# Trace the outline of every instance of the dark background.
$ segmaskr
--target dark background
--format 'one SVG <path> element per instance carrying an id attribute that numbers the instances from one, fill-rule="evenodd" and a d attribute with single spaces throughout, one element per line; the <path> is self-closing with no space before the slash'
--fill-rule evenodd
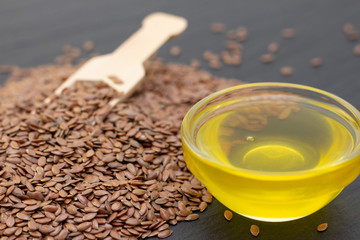
<path id="1" fill-rule="evenodd" d="M 172 1 L 168 0 L 136 1 L 94 0 L 63 1 L 31 0 L 22 1 L 0 0 L 0 64 L 18 65 L 22 67 L 29 67 L 52 62 L 55 57 L 61 54 L 62 47 L 66 43 L 79 48 L 85 40 L 93 40 L 96 46 L 95 51 L 99 53 L 109 53 L 140 27 L 141 19 L 151 12 L 162 11 L 179 15 L 188 19 L 189 26 L 185 33 L 175 40 L 166 44 L 158 53 L 166 61 L 189 63 L 192 58 L 201 59 L 204 51 L 209 49 L 217 53 L 224 49 L 225 35 L 213 35 L 208 28 L 212 22 L 223 22 L 230 30 L 242 25 L 249 30 L 249 39 L 244 44 L 244 55 L 243 64 L 239 67 L 224 66 L 220 71 L 210 70 L 214 75 L 240 79 L 247 82 L 274 81 L 298 83 L 317 87 L 336 94 L 360 109 L 360 57 L 355 56 L 353 49 L 358 42 L 349 42 L 342 31 L 342 27 L 345 22 L 352 22 L 360 31 L 360 1 L 298 0 L 228 0 L 224 1 L 208 0 L 197 1 L 191 0 Z M 225 207 L 216 201 L 194 222 L 180 223 L 171 229 L 175 231 L 169 239 L 254 239 L 249 232 L 250 224 L 260 225 L 261 232 L 257 239 L 277 240 L 324 239 L 329 240 L 348 239 L 360 239 L 360 184 L 358 179 L 348 187 L 330 204 L 316 213 L 302 219 L 285 223 L 269 223 L 257 222 L 235 214 L 230 223 L 223 218 Z M 276 55 L 275 62 L 265 65 L 258 60 L 262 54 L 266 53 L 267 45 L 274 40 L 280 43 L 280 51 Z M 292 26 L 296 31 L 296 37 L 291 40 L 283 39 L 280 34 L 281 29 Z M 283 66 L 294 66 L 294 75 L 286 77 L 280 75 L 279 70 Z M 310 67 L 309 60 L 314 57 L 322 57 L 325 64 L 319 68 Z M 182 50 L 181 56 L 174 58 L 168 53 L 172 45 L 179 45 Z M 329 227 L 326 232 L 318 233 L 315 228 L 322 222 L 329 222 Z M 2 82 L 7 78 L 3 74 L 0 78 Z M 203 61 L 202 68 L 209 70 Z"/>

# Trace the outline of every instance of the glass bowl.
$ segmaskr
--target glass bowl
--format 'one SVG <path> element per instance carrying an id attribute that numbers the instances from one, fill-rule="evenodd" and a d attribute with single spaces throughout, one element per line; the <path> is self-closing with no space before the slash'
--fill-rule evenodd
<path id="1" fill-rule="evenodd" d="M 359 175 L 360 169 L 359 145 L 360 113 L 346 101 L 328 92 L 306 86 L 284 83 L 256 83 L 254 84 L 245 84 L 225 89 L 207 96 L 192 107 L 184 118 L 181 129 L 184 157 L 189 169 L 222 204 L 241 215 L 257 220 L 274 222 L 287 221 L 306 216 L 320 209 L 332 200 Z"/>

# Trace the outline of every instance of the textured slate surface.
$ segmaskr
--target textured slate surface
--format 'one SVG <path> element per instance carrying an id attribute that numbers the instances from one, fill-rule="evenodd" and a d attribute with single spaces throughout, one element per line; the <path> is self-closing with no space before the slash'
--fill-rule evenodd
<path id="1" fill-rule="evenodd" d="M 289 1 L 283 0 L 266 1 L 236 0 L 219 1 L 213 0 L 192 0 L 172 1 L 167 0 L 137 1 L 94 0 L 62 1 L 30 0 L 22 1 L 0 0 L 0 64 L 11 64 L 23 66 L 34 66 L 51 62 L 60 52 L 63 45 L 68 44 L 80 47 L 83 42 L 90 39 L 96 43 L 96 52 L 103 53 L 110 52 L 139 27 L 142 18 L 149 13 L 156 11 L 164 11 L 186 17 L 189 21 L 188 30 L 180 37 L 162 48 L 158 54 L 166 60 L 187 63 L 193 58 L 201 58 L 203 51 L 209 49 L 219 53 L 223 48 L 225 35 L 213 35 L 209 30 L 210 23 L 217 21 L 224 22 L 230 29 L 242 25 L 249 29 L 249 39 L 245 44 L 244 63 L 239 68 L 225 67 L 218 71 L 210 71 L 215 75 L 240 79 L 248 82 L 271 81 L 290 82 L 310 85 L 335 93 L 360 109 L 360 58 L 353 55 L 353 48 L 356 43 L 347 41 L 342 31 L 343 22 L 353 22 L 360 31 L 360 1 L 298 0 Z M 237 215 L 229 223 L 223 218 L 225 207 L 216 201 L 195 222 L 181 223 L 171 229 L 175 231 L 169 239 L 253 239 L 249 232 L 250 224 L 258 224 L 262 231 L 257 239 L 277 240 L 324 239 L 328 240 L 359 239 L 360 233 L 360 182 L 357 180 L 348 187 L 330 204 L 314 214 L 300 220 L 284 223 L 265 223 L 253 221 Z M 262 64 L 259 60 L 260 55 L 265 53 L 267 44 L 272 41 L 278 41 L 281 46 L 275 62 L 268 65 Z M 280 30 L 286 27 L 294 27 L 298 33 L 294 40 L 281 39 Z M 284 77 L 279 74 L 280 67 L 286 65 L 293 66 L 295 70 L 294 76 Z M 320 56 L 324 59 L 324 64 L 321 68 L 315 69 L 309 66 L 309 59 Z M 176 59 L 170 56 L 169 49 L 174 43 L 182 47 L 182 55 Z M 321 222 L 329 222 L 329 228 L 325 233 L 317 233 L 316 226 Z M 4 81 L 6 76 L 2 75 L 0 80 Z"/>

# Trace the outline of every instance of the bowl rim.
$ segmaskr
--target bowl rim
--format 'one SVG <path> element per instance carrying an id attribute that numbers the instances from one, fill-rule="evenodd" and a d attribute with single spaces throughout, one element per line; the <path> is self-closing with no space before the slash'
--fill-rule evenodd
<path id="1" fill-rule="evenodd" d="M 288 180 L 302 179 L 327 173 L 343 168 L 357 160 L 360 161 L 360 158 L 356 158 L 356 156 L 360 155 L 360 145 L 359 143 L 357 149 L 345 157 L 344 160 L 339 162 L 314 169 L 303 170 L 287 172 L 261 172 L 261 171 L 238 168 L 218 162 L 208 160 L 206 155 L 203 154 L 195 145 L 190 142 L 189 137 L 192 137 L 189 129 L 190 123 L 187 129 L 186 125 L 186 119 L 190 120 L 195 112 L 209 100 L 213 98 L 233 90 L 242 89 L 250 87 L 263 86 L 276 86 L 303 89 L 322 94 L 335 100 L 350 111 L 356 118 L 356 120 L 360 127 L 360 112 L 347 101 L 329 92 L 317 88 L 299 84 L 278 82 L 259 82 L 255 83 L 246 83 L 223 89 L 213 93 L 205 97 L 193 105 L 186 114 L 183 119 L 180 130 L 183 147 L 187 147 L 193 154 L 197 155 L 197 159 L 198 159 L 208 165 L 211 165 L 216 168 L 232 174 L 249 178 L 272 180 L 276 181 L 284 179 L 282 178 L 286 175 Z"/>

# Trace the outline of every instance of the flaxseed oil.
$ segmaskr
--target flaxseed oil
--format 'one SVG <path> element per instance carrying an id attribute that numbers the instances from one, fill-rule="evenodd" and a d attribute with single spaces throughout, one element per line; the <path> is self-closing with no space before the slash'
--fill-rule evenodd
<path id="1" fill-rule="evenodd" d="M 228 204 L 230 208 L 244 215 L 261 220 L 276 219 L 280 221 L 294 219 L 308 214 L 320 205 L 324 205 L 333 199 L 340 192 L 335 190 L 332 194 L 321 196 L 321 186 L 326 190 L 337 183 L 326 182 L 323 178 L 316 184 L 316 179 L 310 180 L 291 180 L 298 172 L 306 176 L 307 172 L 335 164 L 343 160 L 354 148 L 354 138 L 358 137 L 353 130 L 351 123 L 346 120 L 346 116 L 335 107 L 321 105 L 301 103 L 275 103 L 265 101 L 257 104 L 252 103 L 248 105 L 243 103 L 208 119 L 199 129 L 196 136 L 196 143 L 199 150 L 208 157 L 208 161 L 220 162 L 225 166 L 230 166 L 233 170 L 264 177 L 258 180 L 245 177 L 227 176 L 212 176 L 221 182 L 211 182 L 211 167 L 199 170 L 203 172 L 208 171 L 209 177 L 203 174 L 208 187 L 221 202 Z M 222 103 L 222 106 L 215 106 L 213 109 L 226 108 L 227 103 Z"/>

